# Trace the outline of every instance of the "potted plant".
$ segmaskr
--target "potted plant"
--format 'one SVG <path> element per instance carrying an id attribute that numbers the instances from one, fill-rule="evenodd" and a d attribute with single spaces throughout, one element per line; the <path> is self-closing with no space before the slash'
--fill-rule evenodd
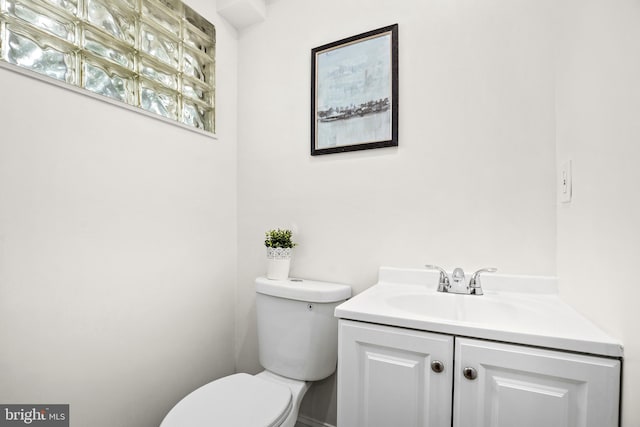
<path id="1" fill-rule="evenodd" d="M 292 240 L 292 234 L 291 230 L 283 229 L 273 229 L 265 232 L 265 245 L 267 249 L 267 278 L 275 280 L 287 280 L 289 273 L 292 250 L 296 245 Z"/>

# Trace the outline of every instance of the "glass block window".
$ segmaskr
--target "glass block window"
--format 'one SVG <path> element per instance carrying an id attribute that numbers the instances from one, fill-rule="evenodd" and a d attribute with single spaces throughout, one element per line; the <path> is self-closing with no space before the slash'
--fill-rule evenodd
<path id="1" fill-rule="evenodd" d="M 215 29 L 213 25 L 179 0 L 0 0 L 0 60 L 139 108 L 192 127 L 211 132 L 215 131 L 214 99 Z"/>

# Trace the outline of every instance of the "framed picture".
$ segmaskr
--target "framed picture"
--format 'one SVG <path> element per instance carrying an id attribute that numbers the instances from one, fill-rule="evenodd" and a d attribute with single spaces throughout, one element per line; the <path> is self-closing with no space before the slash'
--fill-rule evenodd
<path id="1" fill-rule="evenodd" d="M 317 155 L 393 146 L 398 146 L 398 25 L 395 24 L 331 43 L 312 49 L 311 80 L 311 155 Z"/>

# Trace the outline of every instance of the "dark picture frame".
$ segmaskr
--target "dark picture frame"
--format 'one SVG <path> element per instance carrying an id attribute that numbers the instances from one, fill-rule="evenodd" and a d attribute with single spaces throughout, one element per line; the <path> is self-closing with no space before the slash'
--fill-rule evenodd
<path id="1" fill-rule="evenodd" d="M 317 47 L 311 50 L 311 155 L 318 155 L 386 147 L 398 146 L 398 23 Z"/>

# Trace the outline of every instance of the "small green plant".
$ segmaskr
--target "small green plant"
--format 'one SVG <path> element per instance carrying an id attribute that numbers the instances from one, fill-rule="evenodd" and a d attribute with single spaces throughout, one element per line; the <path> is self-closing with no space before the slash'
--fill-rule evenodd
<path id="1" fill-rule="evenodd" d="M 274 229 L 266 232 L 265 246 L 273 248 L 292 248 L 297 245 L 297 244 L 292 241 L 292 234 L 291 230 Z"/>

